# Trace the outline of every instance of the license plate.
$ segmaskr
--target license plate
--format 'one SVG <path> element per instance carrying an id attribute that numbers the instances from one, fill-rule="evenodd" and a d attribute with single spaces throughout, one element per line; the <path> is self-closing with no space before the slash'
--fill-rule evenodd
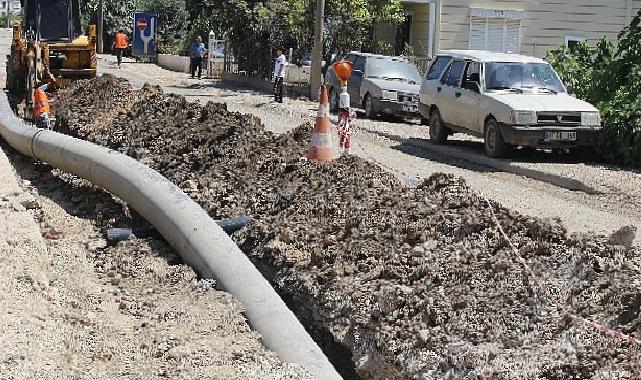
<path id="1" fill-rule="evenodd" d="M 417 107 L 413 106 L 404 105 L 403 107 L 403 111 L 408 112 L 415 112 L 417 111 Z"/>
<path id="2" fill-rule="evenodd" d="M 575 141 L 576 139 L 576 132 L 564 132 L 550 131 L 546 131 L 545 134 L 545 140 L 548 141 Z"/>

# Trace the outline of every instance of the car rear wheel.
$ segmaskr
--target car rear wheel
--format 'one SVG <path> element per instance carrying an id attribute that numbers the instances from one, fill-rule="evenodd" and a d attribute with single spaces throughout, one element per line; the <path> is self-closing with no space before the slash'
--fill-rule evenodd
<path id="1" fill-rule="evenodd" d="M 498 158 L 508 156 L 512 149 L 512 146 L 508 144 L 504 141 L 503 137 L 499 130 L 497 122 L 493 119 L 489 119 L 486 124 L 485 131 L 484 145 L 487 156 L 494 158 Z"/>
<path id="2" fill-rule="evenodd" d="M 431 141 L 437 144 L 442 144 L 446 142 L 449 132 L 448 128 L 444 126 L 442 119 L 438 110 L 434 110 L 430 118 L 429 128 L 429 132 L 430 140 Z"/>
<path id="3" fill-rule="evenodd" d="M 376 110 L 375 109 L 372 97 L 368 94 L 367 94 L 365 98 L 365 114 L 366 118 L 372 119 L 376 118 L 377 114 Z"/>

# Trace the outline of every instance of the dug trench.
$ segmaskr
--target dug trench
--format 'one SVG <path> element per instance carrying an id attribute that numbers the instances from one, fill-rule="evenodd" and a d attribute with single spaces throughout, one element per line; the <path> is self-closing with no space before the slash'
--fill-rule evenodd
<path id="1" fill-rule="evenodd" d="M 437 173 L 415 188 L 407 187 L 381 168 L 357 157 L 343 157 L 326 166 L 303 160 L 312 128 L 308 123 L 287 134 L 275 135 L 266 131 L 256 117 L 228 112 L 224 103 L 189 103 L 182 96 L 165 94 L 160 88 L 148 85 L 136 91 L 124 80 L 105 76 L 73 84 L 59 94 L 55 129 L 127 154 L 152 167 L 176 183 L 216 219 L 250 214 L 257 220 L 232 236 L 238 245 L 257 265 L 313 335 L 324 347 L 346 378 L 375 379 L 570 379 L 600 379 L 615 371 L 630 379 L 641 379 L 641 353 L 639 347 L 573 321 L 571 314 L 586 317 L 629 335 L 641 336 L 641 260 L 636 249 L 606 243 L 606 236 L 568 235 L 561 224 L 518 215 L 472 191 L 461 179 Z M 492 217 L 492 210 L 532 273 L 517 258 Z"/>

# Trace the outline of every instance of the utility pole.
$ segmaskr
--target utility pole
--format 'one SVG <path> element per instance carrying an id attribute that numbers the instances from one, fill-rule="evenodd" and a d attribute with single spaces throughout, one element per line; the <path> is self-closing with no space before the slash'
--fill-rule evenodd
<path id="1" fill-rule="evenodd" d="M 6 27 L 8 28 L 12 28 L 11 21 L 11 7 L 13 2 L 12 0 L 8 0 L 7 3 L 6 22 Z"/>
<path id="2" fill-rule="evenodd" d="M 321 84 L 321 74 L 322 76 L 321 68 L 322 56 L 323 40 L 324 20 L 325 0 L 317 0 L 317 6 L 315 18 L 314 45 L 313 45 L 311 65 L 310 88 L 311 100 L 319 100 L 319 91 Z"/>
<path id="3" fill-rule="evenodd" d="M 104 37 L 103 28 L 103 24 L 104 0 L 100 0 L 99 2 L 97 16 L 97 35 L 96 46 L 98 54 L 103 54 L 104 52 L 103 35 Z"/>

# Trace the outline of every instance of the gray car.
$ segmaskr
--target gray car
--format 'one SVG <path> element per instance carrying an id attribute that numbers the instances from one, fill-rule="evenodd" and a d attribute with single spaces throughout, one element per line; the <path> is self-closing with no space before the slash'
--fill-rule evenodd
<path id="1" fill-rule="evenodd" d="M 403 58 L 361 53 L 349 53 L 343 59 L 354 63 L 354 71 L 348 83 L 348 90 L 353 108 L 364 108 L 367 118 L 375 118 L 379 113 L 391 114 L 403 117 L 420 117 L 418 106 L 421 77 L 415 65 Z M 327 80 L 329 88 L 330 102 L 331 111 L 337 111 L 340 91 L 340 82 L 331 66 L 327 72 Z"/>

